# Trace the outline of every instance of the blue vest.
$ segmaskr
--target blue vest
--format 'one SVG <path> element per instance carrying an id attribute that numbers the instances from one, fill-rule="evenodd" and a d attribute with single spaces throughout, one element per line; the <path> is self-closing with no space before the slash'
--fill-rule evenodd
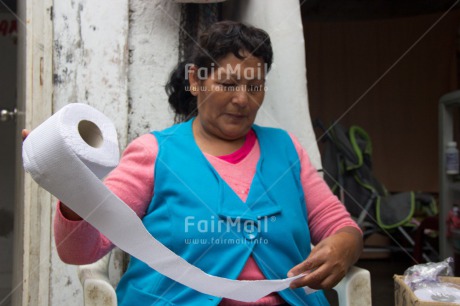
<path id="1" fill-rule="evenodd" d="M 249 257 L 252 256 L 267 279 L 284 279 L 290 269 L 307 258 L 310 252 L 310 237 L 303 191 L 300 181 L 300 166 L 297 152 L 288 134 L 283 130 L 253 126 L 259 142 L 261 154 L 246 202 L 242 201 L 220 176 L 208 161 L 195 142 L 192 131 L 192 120 L 154 133 L 159 145 L 159 151 L 155 162 L 154 185 L 154 195 L 142 222 L 153 236 L 178 255 L 207 273 L 231 279 L 237 279 Z M 163 276 L 132 256 L 130 263 L 117 288 L 119 305 L 217 305 L 222 298 L 203 294 Z M 278 292 L 285 301 L 292 305 L 329 305 L 321 291 L 308 295 L 301 289 L 288 289 Z"/>

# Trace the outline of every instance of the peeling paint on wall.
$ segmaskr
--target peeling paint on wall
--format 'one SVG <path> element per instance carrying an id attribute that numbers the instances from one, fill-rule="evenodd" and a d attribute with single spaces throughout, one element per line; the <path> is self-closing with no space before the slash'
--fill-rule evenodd
<path id="1" fill-rule="evenodd" d="M 131 140 L 138 136 L 154 130 L 163 129 L 173 123 L 173 116 L 169 108 L 164 87 L 171 71 L 177 63 L 178 51 L 178 40 L 180 13 L 180 6 L 173 1 L 167 0 L 148 1 L 142 0 L 132 0 L 130 4 L 129 61 L 129 82 L 128 99 L 129 103 L 128 138 Z"/>
<path id="2" fill-rule="evenodd" d="M 56 2 L 54 10 L 54 52 L 55 69 L 54 73 L 55 97 L 54 104 L 56 111 L 68 103 L 77 102 L 87 103 L 97 108 L 110 118 L 115 124 L 119 136 L 120 146 L 125 147 L 126 141 L 128 116 L 127 112 L 128 34 L 128 0 L 121 0 L 106 2 L 81 0 L 69 2 Z"/>

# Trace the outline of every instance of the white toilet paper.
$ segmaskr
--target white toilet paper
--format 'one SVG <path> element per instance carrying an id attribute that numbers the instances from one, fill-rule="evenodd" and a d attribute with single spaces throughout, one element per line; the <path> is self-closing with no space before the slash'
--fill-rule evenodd
<path id="1" fill-rule="evenodd" d="M 119 153 L 115 128 L 108 118 L 98 111 L 85 104 L 74 103 L 67 105 L 30 133 L 23 145 L 23 155 L 24 167 L 38 184 L 58 198 L 96 228 L 122 250 L 143 261 L 152 268 L 178 282 L 206 294 L 248 302 L 255 301 L 272 292 L 286 289 L 293 280 L 301 276 L 279 280 L 241 281 L 227 279 L 210 275 L 190 264 L 163 245 L 150 234 L 132 209 L 106 188 L 100 179 L 118 164 Z"/>

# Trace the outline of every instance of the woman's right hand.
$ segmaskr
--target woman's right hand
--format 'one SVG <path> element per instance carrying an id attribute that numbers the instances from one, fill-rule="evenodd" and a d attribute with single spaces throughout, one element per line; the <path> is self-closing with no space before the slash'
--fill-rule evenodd
<path id="1" fill-rule="evenodd" d="M 75 221 L 79 221 L 83 219 L 82 218 L 72 210 L 63 203 L 61 201 L 60 204 L 58 207 L 60 207 L 60 210 L 63 216 L 69 220 Z M 30 133 L 30 130 L 24 129 L 21 132 L 21 134 L 23 141 L 27 138 Z"/>

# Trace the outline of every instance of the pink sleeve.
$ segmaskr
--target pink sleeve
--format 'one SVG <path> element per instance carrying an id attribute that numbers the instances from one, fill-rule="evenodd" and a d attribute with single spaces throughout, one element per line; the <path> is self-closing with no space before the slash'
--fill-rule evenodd
<path id="1" fill-rule="evenodd" d="M 124 152 L 119 164 L 104 180 L 104 184 L 115 194 L 135 211 L 137 215 L 141 218 L 143 217 L 153 196 L 153 181 L 154 165 L 158 150 L 158 145 L 155 137 L 151 134 L 146 134 L 136 139 L 130 143 Z M 113 244 L 86 221 L 72 221 L 65 218 L 60 211 L 60 203 L 59 201 L 54 221 L 54 233 L 57 250 L 60 257 L 65 263 L 81 265 L 94 262 L 102 257 L 106 254 L 113 248 Z"/>
<path id="2" fill-rule="evenodd" d="M 343 204 L 339 200 L 331 191 L 326 183 L 312 164 L 306 151 L 299 143 L 295 136 L 290 135 L 292 139 L 300 159 L 301 169 L 301 181 L 303 188 L 308 215 L 309 228 L 310 228 L 312 243 L 316 244 L 323 239 L 330 236 L 343 227 L 350 226 L 354 227 L 361 231 L 357 224 L 351 219 L 350 215 Z"/>

